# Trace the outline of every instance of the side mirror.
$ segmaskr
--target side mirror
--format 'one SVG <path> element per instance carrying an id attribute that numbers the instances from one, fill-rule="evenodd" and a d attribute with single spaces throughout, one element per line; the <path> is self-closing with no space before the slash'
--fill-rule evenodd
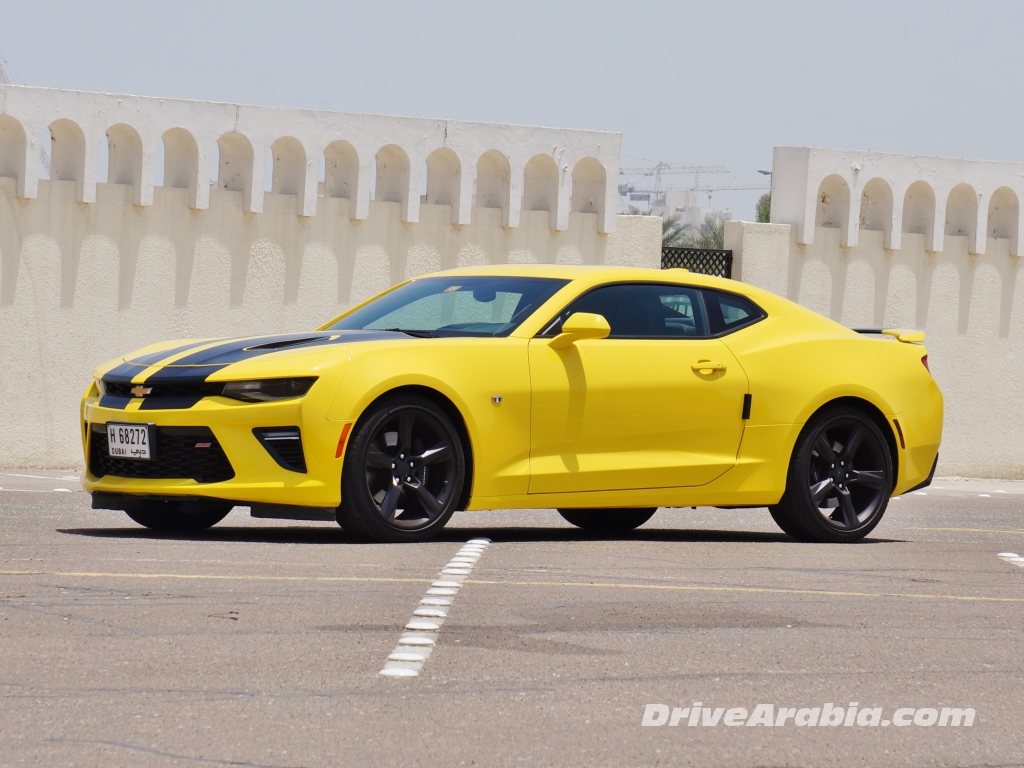
<path id="1" fill-rule="evenodd" d="M 610 327 L 606 319 L 601 315 L 589 313 L 574 313 L 563 322 L 562 332 L 549 342 L 549 346 L 556 349 L 567 349 L 576 341 L 588 339 L 599 339 L 606 338 L 610 333 Z"/>

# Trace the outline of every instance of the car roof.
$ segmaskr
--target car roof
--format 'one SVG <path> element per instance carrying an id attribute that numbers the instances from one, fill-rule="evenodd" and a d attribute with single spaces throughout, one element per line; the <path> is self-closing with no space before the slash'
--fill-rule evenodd
<path id="1" fill-rule="evenodd" d="M 426 274 L 419 277 L 451 277 L 474 276 L 509 277 L 542 277 L 594 283 L 629 280 L 685 283 L 712 286 L 735 290 L 740 288 L 734 281 L 691 272 L 681 269 L 666 269 L 596 265 L 528 264 L 498 264 L 459 268 Z"/>
<path id="2" fill-rule="evenodd" d="M 839 324 L 783 297 L 753 285 L 735 280 L 702 274 L 677 268 L 667 269 L 596 265 L 530 264 L 492 264 L 458 268 L 421 275 L 410 280 L 434 277 L 467 277 L 471 276 L 552 278 L 571 281 L 543 304 L 510 335 L 517 337 L 532 337 L 551 316 L 557 312 L 568 298 L 607 282 L 659 282 L 711 288 L 743 295 L 751 299 L 771 315 L 781 312 L 801 319 L 807 329 L 814 328 L 832 333 L 853 333 Z M 357 304 L 322 327 L 326 327 L 361 306 Z"/>

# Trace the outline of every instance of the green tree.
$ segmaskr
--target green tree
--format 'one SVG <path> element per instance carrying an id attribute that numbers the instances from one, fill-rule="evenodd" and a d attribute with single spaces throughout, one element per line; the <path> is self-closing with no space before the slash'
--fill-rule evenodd
<path id="1" fill-rule="evenodd" d="M 664 218 L 662 224 L 662 243 L 663 247 L 683 247 L 691 229 L 691 225 L 681 223 L 679 214 L 672 214 Z"/>
<path id="2" fill-rule="evenodd" d="M 756 205 L 756 221 L 759 223 L 770 223 L 771 196 L 769 192 L 760 197 Z"/>
<path id="3" fill-rule="evenodd" d="M 686 247 L 686 239 L 691 228 L 689 224 L 681 223 L 679 214 L 672 214 L 662 218 L 662 247 Z M 651 211 L 644 212 L 631 204 L 627 209 L 627 215 L 642 215 L 646 216 L 653 215 Z"/>
<path id="4" fill-rule="evenodd" d="M 683 240 L 682 245 L 686 247 L 710 249 L 724 249 L 724 221 L 721 217 L 714 214 L 708 214 L 697 232 L 693 234 L 687 234 Z"/>

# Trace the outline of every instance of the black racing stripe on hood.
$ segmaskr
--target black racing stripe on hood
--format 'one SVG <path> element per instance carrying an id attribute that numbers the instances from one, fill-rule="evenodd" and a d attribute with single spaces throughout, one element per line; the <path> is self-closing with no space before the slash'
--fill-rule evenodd
<path id="1" fill-rule="evenodd" d="M 191 349 L 211 343 L 211 340 L 206 340 L 194 342 L 177 347 L 132 358 L 130 362 L 135 365 L 142 365 L 147 366 L 159 364 L 163 360 Z"/>
<path id="2" fill-rule="evenodd" d="M 156 364 L 165 359 L 193 348 L 211 343 L 207 340 L 187 344 L 174 348 L 144 355 L 134 358 L 130 361 L 123 362 L 102 375 L 102 380 L 114 383 L 131 383 L 134 377 L 140 373 L 142 369 Z"/>
<path id="3" fill-rule="evenodd" d="M 186 384 L 193 383 L 198 385 L 204 383 L 209 376 L 226 367 L 226 363 L 219 365 L 209 365 L 182 367 L 169 366 L 159 369 L 145 380 L 146 385 L 165 383 Z"/>
<path id="4" fill-rule="evenodd" d="M 121 364 L 103 374 L 102 380 L 114 383 L 131 383 L 134 376 L 141 372 L 145 368 L 128 363 L 121 363 Z"/>
<path id="5" fill-rule="evenodd" d="M 390 331 L 341 330 L 337 331 L 226 340 L 214 347 L 196 352 L 157 370 L 144 381 L 149 386 L 163 384 L 186 385 L 194 384 L 200 390 L 209 376 L 236 362 L 291 349 L 369 341 L 408 339 L 406 334 Z M 103 375 L 103 381 L 127 384 L 149 365 L 158 365 L 160 360 L 196 346 L 202 346 L 211 342 L 198 342 L 162 352 L 145 355 L 115 367 Z M 173 395 L 144 397 L 139 410 L 188 409 L 211 394 L 207 392 L 183 393 Z M 100 406 L 123 410 L 133 398 L 103 394 L 100 401 Z"/>
<path id="6" fill-rule="evenodd" d="M 314 334 L 290 334 L 244 339 L 234 339 L 210 348 L 199 351 L 180 359 L 163 369 L 164 370 L 179 366 L 223 366 L 260 356 L 293 349 L 304 349 L 317 346 L 340 345 L 357 342 L 401 339 L 410 338 L 403 334 L 391 331 L 339 330 Z M 294 342 L 294 346 L 287 343 Z"/>

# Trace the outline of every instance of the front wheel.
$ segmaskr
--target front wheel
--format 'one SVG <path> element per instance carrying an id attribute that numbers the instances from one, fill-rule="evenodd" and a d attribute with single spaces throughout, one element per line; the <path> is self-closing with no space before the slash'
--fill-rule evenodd
<path id="1" fill-rule="evenodd" d="M 656 512 L 657 508 L 595 508 L 593 509 L 558 509 L 559 514 L 568 522 L 582 529 L 598 532 L 623 532 L 635 529 L 649 520 Z"/>
<path id="2" fill-rule="evenodd" d="M 456 510 L 466 481 L 465 456 L 457 430 L 448 415 L 431 400 L 411 394 L 391 397 L 374 404 L 358 422 L 346 453 L 342 470 L 342 503 L 337 512 L 338 523 L 346 530 L 362 538 L 382 542 L 424 541 L 437 534 Z"/>
<path id="3" fill-rule="evenodd" d="M 196 532 L 208 529 L 226 517 L 234 507 L 231 503 L 214 500 L 167 500 L 163 499 L 151 500 L 146 499 L 126 510 L 126 514 L 135 522 L 152 530 L 179 532 Z"/>
<path id="4" fill-rule="evenodd" d="M 843 406 L 829 409 L 813 417 L 800 435 L 790 463 L 785 493 L 779 503 L 769 510 L 782 531 L 801 541 L 829 543 L 855 542 L 863 539 L 881 520 L 894 485 L 892 463 L 889 446 L 879 427 L 860 410 Z"/>

